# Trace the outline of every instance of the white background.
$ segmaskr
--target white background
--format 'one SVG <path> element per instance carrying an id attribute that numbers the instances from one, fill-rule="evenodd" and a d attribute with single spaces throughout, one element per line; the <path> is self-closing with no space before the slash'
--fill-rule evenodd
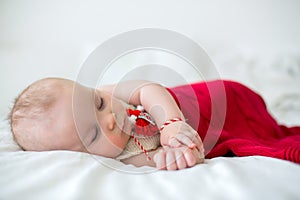
<path id="1" fill-rule="evenodd" d="M 226 1 L 216 0 L 207 1 L 191 0 L 180 1 L 168 0 L 153 0 L 149 1 L 135 0 L 128 1 L 116 0 L 107 1 L 77 0 L 70 1 L 64 0 L 0 0 L 0 85 L 1 99 L 0 112 L 2 116 L 7 114 L 14 98 L 29 84 L 38 79 L 48 76 L 56 76 L 75 79 L 81 65 L 90 52 L 103 42 L 115 35 L 138 28 L 160 28 L 172 30 L 188 36 L 206 49 L 211 58 L 219 68 L 222 76 L 246 82 L 260 90 L 252 76 L 242 76 L 239 67 L 243 66 L 244 61 L 251 62 L 253 57 L 265 61 L 266 58 L 279 59 L 279 65 L 275 69 L 280 71 L 280 66 L 290 62 L 291 56 L 296 64 L 289 68 L 287 73 L 292 73 L 294 86 L 299 81 L 300 43 L 300 1 L 294 0 L 252 0 L 246 1 L 230 0 Z M 270 72 L 262 71 L 256 75 L 261 76 L 261 85 L 269 84 L 275 87 L 280 77 L 275 77 L 274 82 L 266 82 L 262 77 Z M 273 94 L 273 90 L 261 90 L 265 95 L 269 91 Z M 267 100 L 271 101 L 273 95 L 266 95 Z M 261 61 L 260 66 L 269 64 Z"/>

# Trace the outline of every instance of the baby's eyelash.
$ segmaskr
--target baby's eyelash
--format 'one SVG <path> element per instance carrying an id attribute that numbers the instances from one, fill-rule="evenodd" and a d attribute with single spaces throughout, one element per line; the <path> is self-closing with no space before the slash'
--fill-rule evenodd
<path id="1" fill-rule="evenodd" d="M 98 99 L 99 102 L 97 104 L 97 108 L 98 110 L 102 110 L 104 107 L 104 99 L 102 97 L 98 97 L 99 101 Z"/>

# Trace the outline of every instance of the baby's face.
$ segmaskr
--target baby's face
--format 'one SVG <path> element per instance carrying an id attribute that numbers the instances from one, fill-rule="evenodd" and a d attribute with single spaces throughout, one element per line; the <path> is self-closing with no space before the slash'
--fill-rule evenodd
<path id="1" fill-rule="evenodd" d="M 49 115 L 52 124 L 46 132 L 45 137 L 48 141 L 51 149 L 60 149 L 87 152 L 94 154 L 113 158 L 120 154 L 125 147 L 130 137 L 130 133 L 131 129 L 130 122 L 127 116 L 126 109 L 120 102 L 120 101 L 112 97 L 110 93 L 90 88 L 77 84 L 73 93 L 73 84 L 70 84 L 60 92 L 60 95 Z"/>

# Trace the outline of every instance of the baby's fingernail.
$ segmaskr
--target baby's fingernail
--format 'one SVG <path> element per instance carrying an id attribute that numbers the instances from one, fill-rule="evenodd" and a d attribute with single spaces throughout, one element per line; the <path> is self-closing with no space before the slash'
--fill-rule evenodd
<path id="1" fill-rule="evenodd" d="M 196 144 L 192 143 L 189 147 L 190 149 L 194 149 L 196 146 Z"/>

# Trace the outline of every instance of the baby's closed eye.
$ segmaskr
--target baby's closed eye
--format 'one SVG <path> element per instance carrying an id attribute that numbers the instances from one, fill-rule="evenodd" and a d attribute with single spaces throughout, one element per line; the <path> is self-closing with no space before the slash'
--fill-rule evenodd
<path id="1" fill-rule="evenodd" d="M 93 131 L 94 135 L 90 143 L 91 145 L 95 140 L 96 142 L 96 140 L 98 137 L 100 133 L 100 129 L 99 129 L 98 125 L 95 125 L 95 129 L 94 133 Z"/>
<path id="2" fill-rule="evenodd" d="M 96 98 L 95 101 L 96 107 L 98 111 L 102 111 L 105 107 L 105 102 L 103 97 L 102 97 L 98 94 L 96 94 L 95 97 Z"/>

